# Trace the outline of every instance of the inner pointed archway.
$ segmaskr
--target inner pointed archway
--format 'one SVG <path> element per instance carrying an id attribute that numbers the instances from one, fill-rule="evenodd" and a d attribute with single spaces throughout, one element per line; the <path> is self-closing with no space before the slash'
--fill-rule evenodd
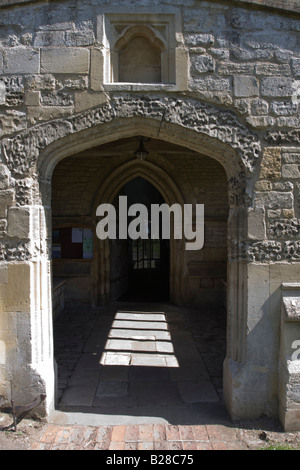
<path id="1" fill-rule="evenodd" d="M 159 227 L 159 238 L 151 238 L 151 206 L 154 204 L 159 206 L 165 203 L 163 197 L 153 185 L 143 178 L 136 177 L 125 184 L 119 194 L 126 197 L 128 207 L 138 204 L 142 205 L 148 218 L 142 220 L 143 227 L 139 227 L 139 231 L 142 229 L 147 231 L 147 238 L 127 239 L 124 243 L 120 240 L 110 240 L 110 257 L 111 293 L 112 291 L 111 299 L 116 299 L 130 301 L 169 301 L 170 251 L 170 240 L 162 238 L 162 227 L 160 222 Z M 118 294 L 117 289 L 119 283 L 120 275 L 123 276 L 123 285 L 119 286 L 125 291 Z M 134 218 L 132 215 L 128 220 L 128 226 Z M 115 200 L 115 206 L 118 206 L 118 196 Z"/>

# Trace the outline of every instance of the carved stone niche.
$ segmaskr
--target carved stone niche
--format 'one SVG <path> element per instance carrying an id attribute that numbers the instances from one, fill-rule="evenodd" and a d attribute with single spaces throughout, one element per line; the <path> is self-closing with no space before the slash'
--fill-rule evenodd
<path id="1" fill-rule="evenodd" d="M 280 347 L 279 374 L 279 416 L 282 424 L 285 431 L 300 431 L 300 282 L 282 283 L 282 307 L 281 324 Z"/>
<path id="2" fill-rule="evenodd" d="M 115 43 L 115 48 L 112 52 L 112 60 L 111 64 L 112 80 L 118 82 L 145 83 L 155 83 L 168 82 L 169 78 L 168 67 L 164 67 L 165 62 L 164 57 L 166 54 L 166 45 L 163 37 L 160 37 L 159 33 L 152 27 L 143 25 L 136 25 L 125 29 L 125 34 Z"/>
<path id="3" fill-rule="evenodd" d="M 300 321 L 300 283 L 296 282 L 297 283 L 282 283 L 282 290 L 283 312 L 283 316 L 285 321 Z"/>
<path id="4" fill-rule="evenodd" d="M 101 42 L 105 45 L 104 58 L 104 84 L 108 87 L 123 89 L 130 84 L 136 87 L 150 88 L 157 87 L 172 87 L 178 89 L 185 89 L 187 85 L 188 55 L 184 47 L 180 17 L 177 12 L 166 13 L 151 11 L 145 11 L 137 13 L 105 13 L 104 18 Z"/>

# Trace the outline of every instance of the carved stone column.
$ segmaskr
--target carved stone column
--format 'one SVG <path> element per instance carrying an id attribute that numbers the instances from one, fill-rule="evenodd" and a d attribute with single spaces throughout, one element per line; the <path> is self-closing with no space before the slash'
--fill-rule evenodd
<path id="1" fill-rule="evenodd" d="M 53 405 L 54 375 L 52 321 L 52 298 L 50 269 L 46 232 L 46 225 L 45 208 L 41 206 L 28 205 L 23 207 L 15 206 L 8 208 L 8 222 L 5 259 L 1 261 L 0 276 L 0 307 L 1 315 L 0 320 L 2 361 L 5 365 L 1 382 L 1 393 L 6 400 L 14 399 L 15 404 L 29 403 L 42 393 L 47 395 L 47 400 L 41 405 L 40 415 L 47 414 Z"/>

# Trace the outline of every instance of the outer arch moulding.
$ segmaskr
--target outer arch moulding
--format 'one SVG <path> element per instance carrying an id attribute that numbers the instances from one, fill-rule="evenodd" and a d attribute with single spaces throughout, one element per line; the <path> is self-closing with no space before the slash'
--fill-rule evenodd
<path id="1" fill-rule="evenodd" d="M 111 100 L 100 106 L 67 118 L 54 120 L 36 125 L 11 137 L 4 138 L 1 143 L 0 152 L 1 160 L 7 165 L 13 176 L 20 178 L 32 174 L 42 162 L 42 156 L 50 145 L 60 140 L 81 132 L 96 128 L 105 123 L 117 123 L 126 118 L 146 118 L 159 123 L 158 133 L 161 129 L 162 136 L 155 136 L 163 139 L 164 129 L 173 124 L 179 130 L 186 130 L 191 131 L 206 141 L 208 150 L 210 145 L 214 146 L 223 144 L 223 151 L 220 147 L 220 156 L 227 147 L 231 155 L 238 155 L 240 168 L 249 176 L 254 173 L 261 149 L 259 137 L 240 122 L 232 111 L 224 110 L 212 105 L 196 100 L 170 97 L 128 96 L 114 96 Z M 186 146 L 197 150 L 197 138 L 194 143 L 185 141 Z M 223 166 L 230 166 L 233 162 L 223 162 Z"/>

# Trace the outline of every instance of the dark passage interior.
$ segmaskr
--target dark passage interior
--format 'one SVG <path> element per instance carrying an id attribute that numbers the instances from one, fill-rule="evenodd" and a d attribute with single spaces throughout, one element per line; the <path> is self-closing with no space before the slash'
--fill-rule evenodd
<path id="1" fill-rule="evenodd" d="M 145 139 L 147 154 L 145 161 L 136 157 L 141 140 L 135 136 L 122 139 L 83 151 L 59 161 L 53 173 L 52 184 L 52 257 L 54 310 L 60 311 L 60 294 L 63 289 L 65 301 L 81 301 L 93 306 L 121 299 L 141 301 L 170 301 L 186 305 L 200 305 L 211 302 L 224 306 L 226 299 L 227 245 L 228 192 L 226 173 L 220 164 L 211 158 L 174 144 L 156 139 Z M 128 207 L 137 203 L 144 204 L 148 211 L 145 223 L 150 230 L 149 207 L 152 203 L 160 205 L 188 204 L 195 208 L 195 204 L 202 204 L 204 208 L 204 245 L 202 249 L 189 251 L 171 235 L 170 239 L 126 239 L 100 240 L 96 235 L 96 227 L 99 220 L 95 212 L 99 204 L 114 204 L 117 209 L 118 196 L 128 196 Z"/>
<path id="2" fill-rule="evenodd" d="M 126 292 L 120 296 L 120 300 L 133 301 L 165 301 L 169 300 L 169 289 L 170 243 L 168 239 L 162 239 L 160 223 L 160 237 L 157 239 L 151 239 L 150 235 L 151 227 L 151 222 L 150 218 L 151 210 L 151 204 L 163 204 L 164 200 L 158 190 L 143 178 L 138 177 L 132 180 L 123 187 L 122 194 L 127 197 L 128 207 L 134 204 L 143 204 L 147 210 L 148 215 L 148 219 L 143 221 L 149 235 L 149 239 L 134 239 L 128 238 L 126 245 L 127 253 L 128 288 Z M 128 218 L 128 225 L 134 218 L 133 216 Z"/>

